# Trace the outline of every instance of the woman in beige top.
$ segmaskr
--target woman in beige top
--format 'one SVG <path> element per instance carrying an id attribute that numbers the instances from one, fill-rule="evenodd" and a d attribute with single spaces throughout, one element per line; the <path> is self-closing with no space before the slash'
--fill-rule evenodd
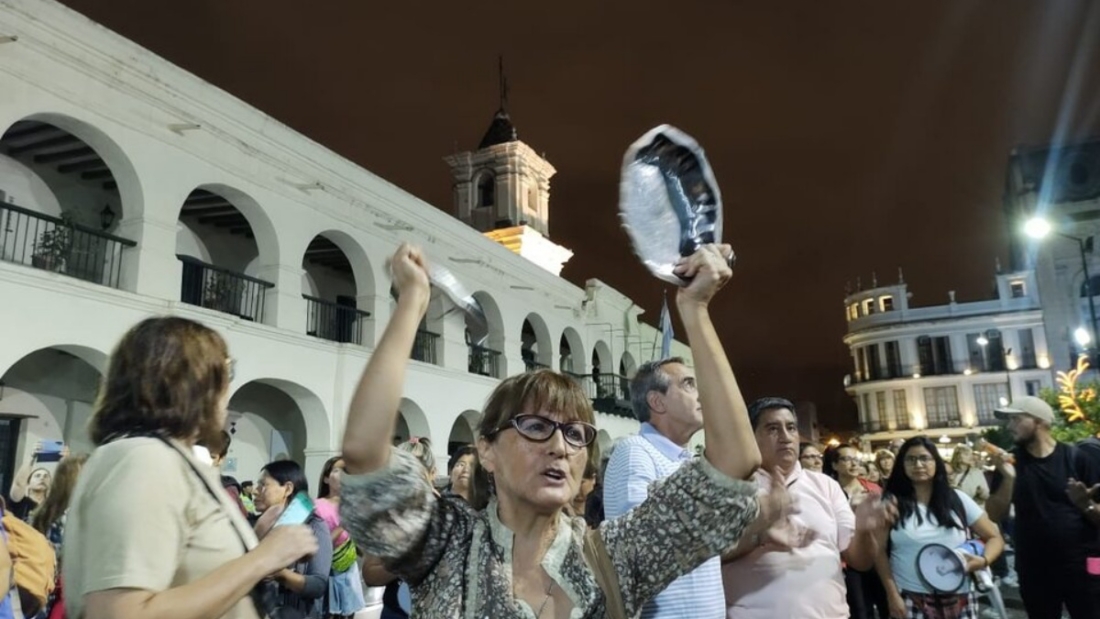
<path id="1" fill-rule="evenodd" d="M 426 265 L 418 249 L 403 244 L 392 259 L 393 278 L 400 295 L 389 324 L 369 362 L 351 404 L 343 445 L 347 473 L 342 479 L 341 520 L 368 554 L 380 557 L 388 570 L 411 584 L 413 617 L 450 618 L 603 619 L 613 604 L 597 584 L 594 566 L 605 565 L 604 577 L 613 572 L 626 616 L 635 616 L 643 604 L 676 579 L 736 543 L 762 509 L 764 520 L 785 510 L 790 500 L 782 488 L 760 499 L 755 484 L 744 481 L 761 462 L 743 400 L 708 313 L 708 301 L 729 278 L 728 247 L 707 246 L 683 262 L 677 272 L 691 282 L 678 292 L 677 303 L 692 348 L 707 446 L 705 456 L 685 463 L 673 475 L 654 484 L 646 501 L 623 517 L 600 524 L 607 557 L 590 562 L 585 558 L 586 522 L 565 514 L 580 485 L 586 464 L 596 457 L 594 415 L 589 398 L 572 378 L 546 369 L 503 380 L 490 397 L 479 425 L 471 504 L 452 496 L 437 496 L 424 478 L 422 467 L 410 454 L 390 448 L 412 343 L 430 296 Z"/>
<path id="2" fill-rule="evenodd" d="M 249 595 L 258 582 L 318 548 L 309 527 L 281 527 L 259 544 L 243 516 L 222 488 L 217 471 L 191 456 L 194 443 L 220 432 L 225 423 L 232 366 L 225 342 L 216 332 L 196 322 L 173 316 L 143 320 L 125 335 L 113 353 L 90 426 L 91 438 L 98 447 L 87 461 L 70 502 L 63 546 L 67 615 L 74 619 L 188 619 L 211 618 L 254 619 L 262 615 Z"/>
<path id="3" fill-rule="evenodd" d="M 950 466 L 951 473 L 949 479 L 951 487 L 963 492 L 972 498 L 983 510 L 990 493 L 988 483 L 981 465 L 980 455 L 974 451 L 970 445 L 960 444 L 955 449 L 952 455 Z"/>

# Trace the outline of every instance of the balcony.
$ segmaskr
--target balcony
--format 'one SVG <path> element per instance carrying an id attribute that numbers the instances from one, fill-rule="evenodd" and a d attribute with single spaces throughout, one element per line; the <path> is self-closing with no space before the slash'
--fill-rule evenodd
<path id="1" fill-rule="evenodd" d="M 0 201 L 0 260 L 62 274 L 85 281 L 118 289 L 120 283 L 123 251 L 137 245 L 133 241 L 101 232 L 64 219 L 49 216 Z"/>
<path id="2" fill-rule="evenodd" d="M 335 342 L 362 345 L 363 323 L 371 314 L 352 307 L 327 301 L 307 295 L 302 296 L 307 302 L 307 321 L 306 334 L 312 336 Z"/>
<path id="3" fill-rule="evenodd" d="M 192 257 L 180 255 L 176 257 L 183 263 L 181 294 L 182 302 L 229 314 L 247 320 L 262 323 L 264 319 L 264 312 L 266 291 L 275 285 L 269 282 L 203 262 Z"/>
<path id="4" fill-rule="evenodd" d="M 524 362 L 525 368 L 525 372 L 531 372 L 544 369 L 552 369 L 549 365 L 540 363 L 531 359 L 526 359 L 525 357 Z"/>
<path id="5" fill-rule="evenodd" d="M 422 329 L 418 329 L 415 335 L 413 347 L 411 353 L 411 359 L 429 364 L 438 365 L 437 350 L 437 345 L 440 335 Z"/>
<path id="6" fill-rule="evenodd" d="M 468 366 L 469 373 L 490 377 L 500 378 L 500 352 L 474 344 L 469 345 Z"/>
<path id="7" fill-rule="evenodd" d="M 593 407 L 596 411 L 628 418 L 634 418 L 633 409 L 630 401 L 629 382 L 622 376 L 611 374 L 578 375 L 566 372 L 573 380 L 577 382 L 592 401 Z"/>

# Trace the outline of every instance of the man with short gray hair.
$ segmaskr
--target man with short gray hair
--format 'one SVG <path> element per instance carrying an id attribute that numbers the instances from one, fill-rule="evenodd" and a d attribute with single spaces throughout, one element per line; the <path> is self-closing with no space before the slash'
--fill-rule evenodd
<path id="1" fill-rule="evenodd" d="M 651 484 L 672 474 L 680 465 L 694 457 L 687 447 L 692 436 L 704 426 L 694 374 L 681 358 L 673 357 L 643 364 L 637 371 L 630 384 L 633 411 L 642 425 L 640 433 L 618 441 L 607 468 L 604 489 L 604 509 L 608 520 L 622 515 L 646 499 Z M 642 609 L 641 619 L 722 619 L 725 615 L 720 559 L 715 557 L 673 583 Z"/>

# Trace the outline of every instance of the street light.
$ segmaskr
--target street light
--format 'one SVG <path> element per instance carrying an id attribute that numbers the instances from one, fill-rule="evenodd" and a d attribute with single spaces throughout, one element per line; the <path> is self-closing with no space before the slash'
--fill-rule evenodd
<path id="1" fill-rule="evenodd" d="M 1040 240 L 1048 236 L 1052 232 L 1061 237 L 1076 242 L 1078 246 L 1085 283 L 1085 290 L 1088 297 L 1091 333 L 1087 333 L 1090 341 L 1095 338 L 1097 331 L 1097 318 L 1092 281 L 1088 268 L 1086 252 L 1092 250 L 1092 238 L 1084 239 L 1055 231 L 1049 222 L 1040 217 L 1034 217 L 1025 222 L 1024 231 L 1030 238 Z"/>
<path id="2" fill-rule="evenodd" d="M 1074 332 L 1075 341 L 1083 348 L 1087 348 L 1091 341 L 1090 333 L 1083 327 L 1078 327 Z"/>

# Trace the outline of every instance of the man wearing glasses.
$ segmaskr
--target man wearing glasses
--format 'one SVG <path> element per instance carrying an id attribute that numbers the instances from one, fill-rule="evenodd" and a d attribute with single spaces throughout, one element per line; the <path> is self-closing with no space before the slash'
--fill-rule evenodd
<path id="1" fill-rule="evenodd" d="M 610 520 L 622 515 L 646 499 L 650 484 L 670 475 L 694 456 L 687 446 L 692 436 L 704 426 L 694 375 L 681 358 L 674 357 L 642 364 L 631 382 L 630 389 L 633 411 L 642 424 L 640 433 L 617 442 L 606 472 L 604 488 L 604 505 L 606 518 Z M 716 556 L 692 572 L 676 580 L 641 610 L 642 619 L 690 618 L 695 619 L 722 619 L 725 615 L 720 559 Z"/>

